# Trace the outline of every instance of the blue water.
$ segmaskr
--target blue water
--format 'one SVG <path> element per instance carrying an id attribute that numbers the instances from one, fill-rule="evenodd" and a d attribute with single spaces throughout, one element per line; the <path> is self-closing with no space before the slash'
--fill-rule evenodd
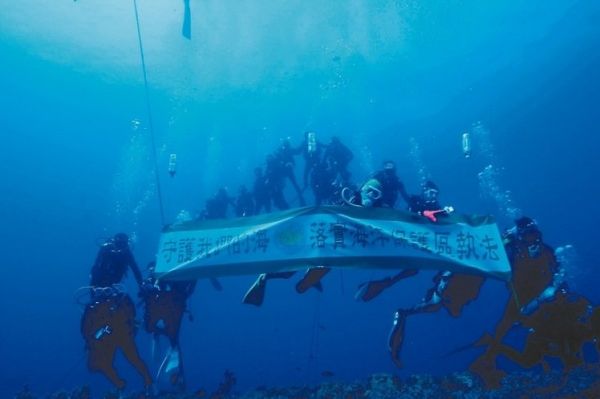
<path id="1" fill-rule="evenodd" d="M 417 192 L 421 176 L 432 177 L 442 189 L 442 200 L 464 213 L 496 214 L 501 228 L 510 224 L 506 203 L 537 219 L 549 245 L 573 244 L 578 255 L 568 270 L 571 287 L 598 303 L 596 260 L 599 188 L 600 64 L 600 4 L 594 1 L 494 2 L 343 1 L 231 2 L 192 0 L 192 41 L 179 35 L 184 3 L 172 0 L 141 0 L 139 5 L 165 215 L 171 221 L 180 209 L 200 212 L 206 199 L 224 184 L 233 195 L 240 184 L 252 185 L 252 170 L 286 137 L 299 144 L 304 130 L 315 130 L 324 141 L 337 134 L 356 154 L 350 168 L 356 182 L 366 178 L 385 158 L 397 161 L 399 174 L 410 192 Z M 4 5 L 0 11 L 0 130 L 2 282 L 0 286 L 0 303 L 4 324 L 0 331 L 0 388 L 7 398 L 26 384 L 40 394 L 87 383 L 97 392 L 111 388 L 102 376 L 86 371 L 79 325 L 81 309 L 74 301 L 76 290 L 85 284 L 100 240 L 122 230 L 135 237 L 134 253 L 141 267 L 154 258 L 161 226 L 141 68 L 132 4 L 113 1 L 41 2 L 26 0 Z M 349 381 L 375 372 L 442 373 L 465 370 L 477 354 L 469 351 L 442 359 L 443 354 L 492 330 L 508 296 L 502 282 L 487 281 L 479 299 L 457 320 L 442 312 L 412 317 L 407 326 L 402 370 L 395 369 L 387 354 L 386 341 L 394 309 L 417 302 L 428 287 L 432 273 L 424 273 L 391 289 L 369 304 L 354 302 L 354 288 L 367 278 L 385 276 L 386 272 L 334 271 L 324 279 L 325 293 L 294 294 L 294 281 L 273 281 L 261 309 L 239 303 L 253 276 L 222 279 L 224 290 L 220 293 L 201 280 L 191 301 L 194 322 L 184 321 L 182 341 L 190 387 L 216 388 L 226 368 L 236 372 L 240 391 L 257 386 L 319 383 L 323 369 L 333 371 L 336 379 Z M 474 137 L 474 155 L 468 161 L 462 154 L 459 138 L 479 121 L 484 130 Z M 490 185 L 481 185 L 479 175 L 489 163 L 499 172 L 493 176 L 503 198 L 489 198 Z M 117 362 L 132 390 L 143 385 L 127 363 Z M 169 153 L 178 153 L 178 175 L 171 180 L 166 173 Z M 143 357 L 150 362 L 150 339 L 140 330 L 138 341 Z M 136 291 L 131 277 L 126 281 L 131 294 Z"/>

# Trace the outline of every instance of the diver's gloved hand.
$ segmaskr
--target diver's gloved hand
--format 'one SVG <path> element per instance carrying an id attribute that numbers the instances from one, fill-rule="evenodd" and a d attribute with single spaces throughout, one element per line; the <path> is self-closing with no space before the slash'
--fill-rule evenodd
<path id="1" fill-rule="evenodd" d="M 451 206 L 445 206 L 443 209 L 443 210 L 446 214 L 450 214 L 450 213 L 454 212 L 454 208 Z"/>
<path id="2" fill-rule="evenodd" d="M 453 212 L 454 208 L 451 206 L 447 206 L 443 208 L 438 210 L 426 210 L 421 213 L 421 215 L 433 222 L 437 222 L 437 216 L 435 216 L 439 214 L 442 215 L 447 215 Z"/>

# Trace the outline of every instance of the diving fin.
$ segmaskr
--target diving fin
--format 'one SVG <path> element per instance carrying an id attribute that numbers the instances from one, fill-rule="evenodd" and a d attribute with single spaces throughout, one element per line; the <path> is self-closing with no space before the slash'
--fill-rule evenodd
<path id="1" fill-rule="evenodd" d="M 316 288 L 318 291 L 322 292 L 323 288 L 320 280 L 328 273 L 332 270 L 328 267 L 318 266 L 320 267 L 309 268 L 303 277 L 296 285 L 296 291 L 301 294 L 305 292 L 312 287 Z"/>
<path id="2" fill-rule="evenodd" d="M 184 17 L 182 29 L 182 34 L 185 38 L 190 39 L 191 39 L 191 11 L 190 7 L 189 0 L 184 0 Z"/>
<path id="3" fill-rule="evenodd" d="M 170 382 L 172 386 L 184 384 L 181 364 L 181 357 L 180 352 L 178 347 L 170 347 L 167 352 L 160 366 L 156 377 L 156 381 L 160 381 L 162 379 Z M 164 375 L 164 379 L 162 378 Z"/>
<path id="4" fill-rule="evenodd" d="M 180 362 L 180 358 L 178 349 L 174 349 L 170 351 L 169 350 L 168 359 L 163 372 L 168 373 L 179 368 Z"/>
<path id="5" fill-rule="evenodd" d="M 389 287 L 389 278 L 375 281 L 370 281 L 366 283 L 361 284 L 355 295 L 356 300 L 361 300 L 367 302 L 373 299 L 383 292 L 387 288 Z"/>
<path id="6" fill-rule="evenodd" d="M 381 280 L 369 281 L 360 285 L 355 295 L 355 299 L 367 302 L 373 299 L 382 293 L 386 289 L 392 286 L 403 279 L 416 275 L 419 271 L 416 269 L 406 269 L 391 277 L 387 277 Z"/>
<path id="7" fill-rule="evenodd" d="M 365 292 L 368 288 L 368 283 L 361 283 L 358 287 L 358 288 L 354 296 L 355 300 L 363 300 L 363 296 Z"/>
<path id="8" fill-rule="evenodd" d="M 266 289 L 266 275 L 262 273 L 246 293 L 244 297 L 242 302 L 245 304 L 251 304 L 257 306 L 261 306 L 263 302 Z"/>
<path id="9" fill-rule="evenodd" d="M 399 357 L 401 348 L 404 340 L 404 335 L 405 325 L 407 313 L 399 309 L 395 314 L 395 316 L 392 329 L 389 336 L 388 343 L 388 347 L 390 351 L 393 363 L 398 367 L 401 368 L 402 364 Z"/>

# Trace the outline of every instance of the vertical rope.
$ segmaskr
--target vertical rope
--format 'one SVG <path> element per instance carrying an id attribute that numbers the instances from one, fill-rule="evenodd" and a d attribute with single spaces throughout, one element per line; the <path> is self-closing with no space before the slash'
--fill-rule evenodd
<path id="1" fill-rule="evenodd" d="M 163 204 L 159 173 L 158 163 L 155 139 L 152 114 L 150 101 L 145 59 L 143 48 L 137 4 L 137 0 L 133 0 L 135 15 L 138 40 L 144 80 L 146 105 L 147 109 L 151 140 L 152 151 L 157 192 L 159 204 L 161 223 L 164 227 L 165 224 L 164 208 Z"/>

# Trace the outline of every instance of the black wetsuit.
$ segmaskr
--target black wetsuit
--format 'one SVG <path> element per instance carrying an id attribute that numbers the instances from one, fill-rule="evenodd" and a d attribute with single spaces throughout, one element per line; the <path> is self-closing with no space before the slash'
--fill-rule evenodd
<path id="1" fill-rule="evenodd" d="M 314 173 L 315 169 L 319 168 L 321 162 L 323 150 L 323 144 L 317 141 L 315 144 L 315 149 L 311 153 L 308 148 L 308 141 L 306 138 L 303 143 L 298 148 L 294 150 L 294 154 L 302 154 L 305 162 L 303 176 L 303 189 L 305 189 L 309 186 L 309 178 L 312 180 Z M 311 182 L 310 185 L 315 184 Z"/>
<path id="2" fill-rule="evenodd" d="M 154 296 L 158 297 L 164 293 L 172 293 L 173 305 L 183 313 L 187 308 L 187 300 L 193 293 L 196 286 L 197 280 L 168 281 L 170 282 L 161 281 L 157 282 L 155 278 L 151 276 L 144 283 L 144 288 L 142 296 L 148 298 Z M 178 332 L 172 336 L 166 333 L 169 329 L 161 331 L 166 335 L 169 336 L 170 342 L 173 347 L 178 347 Z M 179 323 L 175 326 L 177 331 L 179 331 Z M 150 315 L 148 312 L 145 317 L 147 320 Z M 153 329 L 147 331 L 152 332 L 155 327 L 153 325 Z M 159 307 L 158 310 L 164 310 Z"/>
<path id="3" fill-rule="evenodd" d="M 281 180 L 280 190 L 276 191 L 273 196 L 273 200 L 276 207 L 280 209 L 286 209 L 289 207 L 286 201 L 279 197 L 279 193 L 282 196 L 284 181 L 287 178 L 291 183 L 297 194 L 300 206 L 304 206 L 305 202 L 303 196 L 302 191 L 296 179 L 294 172 L 295 163 L 294 156 L 298 153 L 297 149 L 292 149 L 289 144 L 285 144 L 278 149 L 273 156 L 274 163 L 271 169 L 271 175 L 275 174 L 277 176 L 272 180 L 277 181 Z"/>
<path id="4" fill-rule="evenodd" d="M 255 180 L 253 186 L 252 193 L 255 206 L 253 214 L 259 214 L 263 208 L 267 213 L 271 212 L 271 198 L 267 181 L 267 178 L 260 172 L 255 172 Z"/>
<path id="5" fill-rule="evenodd" d="M 336 173 L 339 174 L 342 180 L 343 184 L 349 184 L 351 175 L 347 168 L 354 156 L 351 150 L 338 140 L 333 140 L 327 146 L 324 153 L 323 158 Z"/>
<path id="6" fill-rule="evenodd" d="M 128 267 L 130 267 L 139 286 L 142 282 L 142 275 L 128 246 L 117 246 L 112 240 L 103 244 L 99 251 L 95 262 L 92 268 L 90 278 L 90 285 L 94 287 L 108 287 L 121 282 L 125 275 Z"/>
<path id="7" fill-rule="evenodd" d="M 421 195 L 413 195 L 409 197 L 408 206 L 408 210 L 411 212 L 421 214 L 425 211 L 433 211 L 443 209 L 437 200 L 429 201 L 425 200 L 425 198 Z"/>
<path id="8" fill-rule="evenodd" d="M 399 193 L 407 203 L 410 199 L 406 191 L 403 183 L 399 179 L 395 172 L 391 171 L 381 170 L 374 175 L 373 177 L 381 183 L 382 196 L 377 202 L 376 206 L 380 206 L 394 208 Z"/>
<path id="9" fill-rule="evenodd" d="M 289 205 L 285 199 L 283 192 L 286 175 L 286 170 L 275 156 L 269 156 L 267 159 L 267 164 L 265 174 L 265 182 L 269 195 L 269 197 L 276 208 L 280 210 L 284 210 L 289 209 Z"/>
<path id="10" fill-rule="evenodd" d="M 240 191 L 235 203 L 235 212 L 237 217 L 244 217 L 253 215 L 255 211 L 255 204 L 254 199 L 252 194 L 245 189 Z"/>
<path id="11" fill-rule="evenodd" d="M 233 199 L 228 196 L 226 191 L 221 189 L 210 199 L 206 201 L 205 218 L 208 219 L 223 219 L 227 218 L 227 213 L 229 205 L 235 205 Z"/>
<path id="12" fill-rule="evenodd" d="M 324 204 L 330 204 L 335 203 L 335 196 L 337 187 L 335 185 L 335 180 L 336 176 L 334 171 L 324 162 L 321 162 L 312 169 L 311 178 L 311 186 L 315 199 L 315 205 L 318 206 Z"/>

